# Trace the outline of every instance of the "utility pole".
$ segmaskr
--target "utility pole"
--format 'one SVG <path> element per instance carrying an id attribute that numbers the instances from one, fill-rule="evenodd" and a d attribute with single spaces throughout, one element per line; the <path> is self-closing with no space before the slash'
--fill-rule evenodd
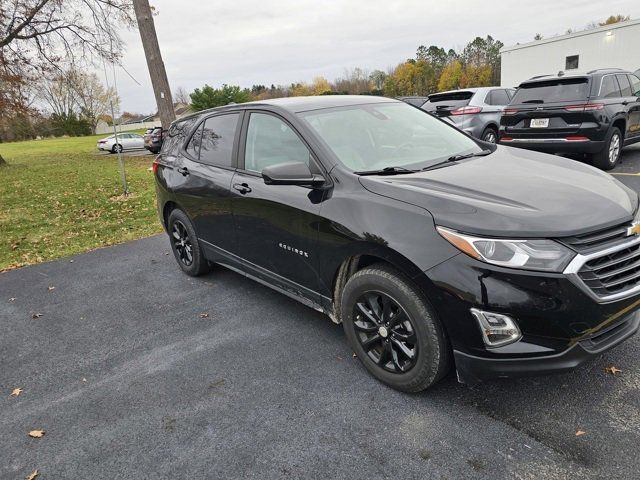
<path id="1" fill-rule="evenodd" d="M 152 12 L 148 0 L 133 0 L 133 3 L 139 30 L 145 54 L 149 72 L 155 96 L 161 123 L 163 129 L 168 129 L 171 122 L 175 120 L 175 113 L 170 89 L 156 34 Z"/>

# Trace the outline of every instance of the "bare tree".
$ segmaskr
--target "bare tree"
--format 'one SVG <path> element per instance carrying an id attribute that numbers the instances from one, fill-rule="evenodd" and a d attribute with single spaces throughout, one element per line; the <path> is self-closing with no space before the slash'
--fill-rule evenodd
<path id="1" fill-rule="evenodd" d="M 75 102 L 80 112 L 81 116 L 89 122 L 93 134 L 95 134 L 99 119 L 104 115 L 110 114 L 111 110 L 111 103 L 113 103 L 113 108 L 116 112 L 119 108 L 119 98 L 115 89 L 111 87 L 105 88 L 95 73 L 90 74 L 73 72 L 71 79 L 71 86 L 75 94 Z"/>
<path id="2" fill-rule="evenodd" d="M 173 98 L 175 102 L 184 104 L 188 105 L 191 103 L 191 99 L 189 94 L 185 88 L 181 86 L 179 86 L 175 91 L 173 94 Z"/>

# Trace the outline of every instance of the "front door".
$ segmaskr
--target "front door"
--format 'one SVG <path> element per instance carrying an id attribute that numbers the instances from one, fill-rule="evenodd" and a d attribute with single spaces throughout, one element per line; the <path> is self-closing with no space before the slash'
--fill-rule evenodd
<path id="1" fill-rule="evenodd" d="M 237 239 L 247 272 L 277 286 L 308 298 L 313 298 L 320 287 L 317 274 L 318 260 L 315 250 L 318 236 L 318 217 L 324 191 L 308 187 L 284 185 L 266 185 L 260 173 L 267 166 L 289 162 L 307 162 L 313 172 L 320 172 L 306 144 L 286 121 L 273 114 L 261 112 L 251 112 L 245 120 L 239 153 L 239 168 L 233 178 L 231 192 L 234 218 L 236 223 Z"/>
<path id="2" fill-rule="evenodd" d="M 631 86 L 631 93 L 627 100 L 629 102 L 628 106 L 629 110 L 628 119 L 628 138 L 638 139 L 640 136 L 640 79 L 634 75 L 629 75 L 627 78 L 629 79 Z"/>

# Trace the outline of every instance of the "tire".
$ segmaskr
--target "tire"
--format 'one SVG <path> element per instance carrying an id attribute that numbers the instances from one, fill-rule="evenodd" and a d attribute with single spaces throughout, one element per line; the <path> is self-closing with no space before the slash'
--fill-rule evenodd
<path id="1" fill-rule="evenodd" d="M 210 267 L 208 262 L 204 255 L 202 248 L 197 239 L 196 233 L 189 219 L 185 213 L 178 209 L 174 209 L 168 217 L 167 226 L 171 247 L 175 258 L 178 264 L 185 274 L 192 276 L 199 276 L 209 271 Z"/>
<path id="2" fill-rule="evenodd" d="M 614 168 L 618 162 L 620 157 L 623 144 L 623 138 L 620 130 L 616 127 L 612 127 L 607 134 L 605 141 L 605 146 L 602 151 L 592 155 L 591 162 L 594 166 L 603 170 L 610 170 Z"/>
<path id="3" fill-rule="evenodd" d="M 451 352 L 445 333 L 435 313 L 422 294 L 411 282 L 398 272 L 384 264 L 377 264 L 356 272 L 347 282 L 343 291 L 341 306 L 343 325 L 347 339 L 357 356 L 369 372 L 380 381 L 393 388 L 405 392 L 417 392 L 427 389 L 441 379 L 449 369 Z M 376 317 L 381 318 L 379 322 L 372 321 Z"/>
<path id="4" fill-rule="evenodd" d="M 482 134 L 481 139 L 482 140 L 486 142 L 493 143 L 497 143 L 498 135 L 497 131 L 494 127 L 488 126 L 490 127 L 486 127 Z"/>
<path id="5" fill-rule="evenodd" d="M 122 145 L 118 144 L 116 144 L 112 147 L 111 152 L 112 154 L 118 153 L 123 151 L 123 149 Z"/>

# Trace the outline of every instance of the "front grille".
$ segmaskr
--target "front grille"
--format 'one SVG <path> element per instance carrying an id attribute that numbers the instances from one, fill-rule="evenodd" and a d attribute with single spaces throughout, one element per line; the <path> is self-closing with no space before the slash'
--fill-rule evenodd
<path id="1" fill-rule="evenodd" d="M 591 251 L 595 251 L 610 247 L 628 240 L 627 232 L 627 228 L 631 226 L 630 222 L 617 226 L 577 236 L 567 237 L 560 239 L 561 242 L 570 247 L 579 253 L 587 253 Z"/>
<path id="2" fill-rule="evenodd" d="M 623 293 L 639 285 L 640 283 L 640 244 L 635 244 L 608 254 L 596 257 L 589 260 L 582 266 L 578 272 L 580 278 L 597 296 L 602 297 Z"/>

